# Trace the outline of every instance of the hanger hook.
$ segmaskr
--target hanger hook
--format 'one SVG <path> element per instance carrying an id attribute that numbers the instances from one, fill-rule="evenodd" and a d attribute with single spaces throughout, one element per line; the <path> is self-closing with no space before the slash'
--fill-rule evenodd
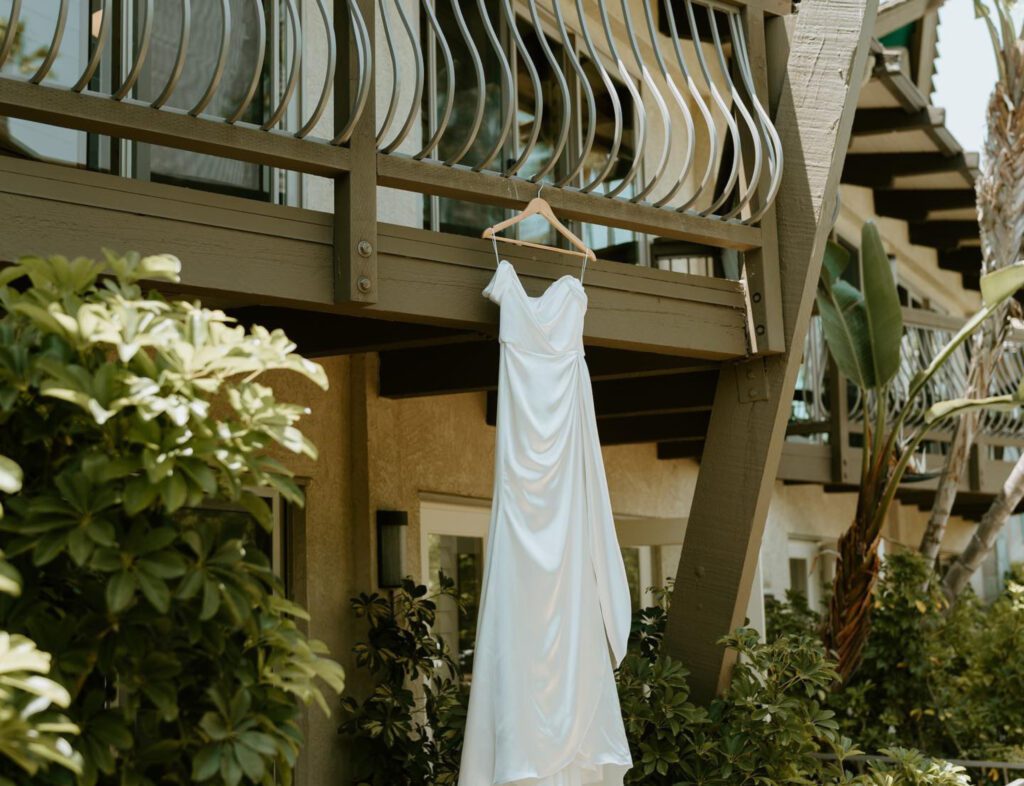
<path id="1" fill-rule="evenodd" d="M 541 182 L 538 189 L 537 196 L 536 198 L 540 198 L 544 187 L 544 183 L 542 182 Z"/>

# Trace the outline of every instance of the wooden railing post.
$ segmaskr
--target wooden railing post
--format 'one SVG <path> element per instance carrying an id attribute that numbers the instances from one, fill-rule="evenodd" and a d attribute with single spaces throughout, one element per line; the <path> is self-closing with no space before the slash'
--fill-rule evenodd
<path id="1" fill-rule="evenodd" d="M 351 167 L 348 172 L 335 178 L 334 198 L 334 298 L 337 303 L 373 304 L 378 298 L 377 263 L 377 162 L 375 132 L 375 78 L 376 58 L 374 58 L 366 107 L 355 126 L 349 143 Z M 335 78 L 334 106 L 335 132 L 343 128 L 349 117 L 359 79 L 359 62 L 353 42 L 347 0 L 335 0 L 333 17 L 337 44 L 338 62 Z M 358 3 L 370 35 L 372 50 L 375 34 L 375 0 L 353 0 Z"/>
<path id="2" fill-rule="evenodd" d="M 773 203 L 762 217 L 760 223 L 762 234 L 760 247 L 744 253 L 744 270 L 748 290 L 754 335 L 751 341 L 759 354 L 776 354 L 784 351 L 780 273 L 776 210 Z M 750 65 L 759 102 L 770 112 L 764 11 L 759 7 L 747 6 L 742 13 L 742 22 L 747 42 Z M 758 188 L 755 205 L 760 206 L 767 197 L 769 188 L 766 164 Z"/>
<path id="3" fill-rule="evenodd" d="M 743 623 L 758 559 L 764 526 L 778 468 L 819 273 L 866 62 L 879 0 L 803 0 L 794 24 L 777 116 L 785 160 L 777 203 L 784 353 L 722 367 L 678 570 L 663 647 L 666 654 L 680 660 L 690 673 L 693 700 L 706 703 L 728 683 L 733 658 L 718 641 Z"/>

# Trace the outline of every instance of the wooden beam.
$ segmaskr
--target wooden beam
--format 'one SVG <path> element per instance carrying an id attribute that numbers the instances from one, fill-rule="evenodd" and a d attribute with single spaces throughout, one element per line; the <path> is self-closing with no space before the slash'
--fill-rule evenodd
<path id="1" fill-rule="evenodd" d="M 945 121 L 945 110 L 931 106 L 927 106 L 917 111 L 909 113 L 901 109 L 861 109 L 856 113 L 852 134 L 859 137 L 923 130 L 943 125 Z"/>
<path id="2" fill-rule="evenodd" d="M 103 246 L 149 253 L 173 253 L 183 261 L 182 284 L 176 290 L 222 306 L 269 305 L 425 324 L 496 335 L 498 309 L 480 294 L 494 270 L 493 249 L 483 240 L 384 224 L 377 225 L 380 260 L 377 304 L 334 302 L 333 215 L 162 184 L 141 182 L 64 166 L 0 157 L 0 214 L 5 218 L 0 236 L 0 262 L 26 254 L 99 255 Z M 586 282 L 589 304 L 584 336 L 588 345 L 720 360 L 747 354 L 744 297 L 738 282 L 600 261 L 589 265 Z M 507 253 L 529 291 L 539 291 L 565 273 L 578 274 L 578 263 L 562 254 L 509 249 Z"/>
<path id="3" fill-rule="evenodd" d="M 688 458 L 700 459 L 704 449 L 705 441 L 703 438 L 689 440 L 662 441 L 657 444 L 657 457 L 661 460 L 681 459 Z"/>
<path id="4" fill-rule="evenodd" d="M 879 188 L 890 188 L 895 177 L 946 172 L 970 173 L 972 157 L 967 154 L 961 154 L 946 156 L 936 153 L 916 153 L 896 154 L 874 153 L 872 154 L 852 154 L 846 157 L 842 179 L 843 183 Z"/>
<path id="5" fill-rule="evenodd" d="M 877 190 L 874 195 L 874 206 L 876 214 L 897 218 L 908 221 L 925 221 L 932 211 L 975 207 L 976 197 L 974 190 L 966 189 L 902 190 Z"/>
<path id="6" fill-rule="evenodd" d="M 680 440 L 703 439 L 706 433 L 711 414 L 706 411 L 669 414 L 665 415 L 647 415 L 602 419 L 597 424 L 601 445 L 637 444 L 655 442 L 666 440 Z"/>
<path id="7" fill-rule="evenodd" d="M 349 145 L 351 152 L 350 171 L 334 179 L 334 300 L 338 303 L 372 304 L 378 301 L 377 179 L 375 89 L 375 71 L 371 69 L 366 107 L 354 127 Z M 350 41 L 359 32 L 352 30 L 348 5 L 352 0 L 335 0 L 333 17 L 339 60 L 335 76 L 334 127 L 341 130 L 348 121 L 357 92 L 361 63 Z M 369 30 L 375 30 L 375 0 L 357 0 Z M 371 63 L 376 62 L 372 57 L 373 42 L 377 36 L 371 36 Z"/>
<path id="8" fill-rule="evenodd" d="M 710 411 L 718 374 L 717 370 L 689 373 L 685 372 L 661 375 L 654 378 L 648 377 L 592 380 L 595 414 L 598 419 L 643 415 L 662 415 Z M 497 395 L 496 390 L 489 390 L 487 395 L 486 422 L 490 425 L 496 425 Z"/>
<path id="9" fill-rule="evenodd" d="M 544 197 L 560 217 L 628 229 L 634 231 L 744 251 L 758 247 L 761 242 L 761 229 L 733 221 L 724 221 L 631 202 L 623 199 L 611 199 L 570 189 L 553 189 L 545 189 Z M 417 161 L 405 156 L 378 154 L 379 183 L 385 186 L 517 209 L 523 208 L 538 192 L 538 184 L 520 177 L 507 178 L 461 166 L 446 166 L 439 162 Z"/>
<path id="10" fill-rule="evenodd" d="M 912 244 L 932 247 L 943 250 L 957 249 L 966 240 L 977 240 L 979 236 L 979 228 L 976 221 L 953 220 L 934 220 L 910 223 L 908 230 L 909 239 Z"/>
<path id="11" fill-rule="evenodd" d="M 329 177 L 349 171 L 350 154 L 348 149 L 317 140 L 301 139 L 280 131 L 264 131 L 253 125 L 244 123 L 231 124 L 203 116 L 193 117 L 185 111 L 168 107 L 156 111 L 147 104 L 130 99 L 118 101 L 103 96 L 74 93 L 66 89 L 33 84 L 8 78 L 0 78 L 0 116 L 14 117 L 88 132 L 133 140 Z"/>
<path id="12" fill-rule="evenodd" d="M 437 346 L 411 350 L 381 352 L 379 390 L 382 397 L 399 398 L 493 390 L 497 389 L 499 360 L 499 343 L 492 340 L 464 344 Z M 685 373 L 699 380 L 717 370 L 717 365 L 668 355 L 625 351 L 612 348 L 586 347 L 586 358 L 592 380 L 596 382 L 620 380 L 639 379 L 654 386 L 662 376 L 677 377 Z"/>
<path id="13" fill-rule="evenodd" d="M 296 343 L 301 354 L 311 357 L 321 357 L 368 352 L 436 346 L 440 344 L 478 342 L 485 338 L 479 333 L 435 326 L 292 308 L 258 305 L 227 309 L 228 314 L 247 326 L 258 324 L 270 329 L 281 329 Z"/>
<path id="14" fill-rule="evenodd" d="M 767 511 L 780 461 L 787 422 L 824 251 L 874 25 L 878 0 L 803 0 L 794 26 L 776 121 L 786 160 L 777 205 L 786 354 L 722 367 L 678 570 L 663 650 L 688 666 L 693 699 L 708 702 L 728 681 L 732 660 L 717 641 L 743 623 L 757 565 Z"/>
<path id="15" fill-rule="evenodd" d="M 890 0 L 881 6 L 875 24 L 875 36 L 880 38 L 913 22 L 922 17 L 933 4 L 934 0 Z"/>

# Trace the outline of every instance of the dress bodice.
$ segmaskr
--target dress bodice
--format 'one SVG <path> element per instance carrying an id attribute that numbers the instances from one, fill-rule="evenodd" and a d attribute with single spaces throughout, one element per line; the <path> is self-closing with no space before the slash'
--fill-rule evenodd
<path id="1" fill-rule="evenodd" d="M 579 278 L 569 275 L 563 276 L 552 283 L 539 297 L 528 296 L 513 266 L 506 260 L 501 260 L 483 295 L 501 306 L 499 339 L 505 344 L 529 352 L 540 354 L 558 354 L 583 351 L 583 327 L 587 306 L 587 295 Z"/>

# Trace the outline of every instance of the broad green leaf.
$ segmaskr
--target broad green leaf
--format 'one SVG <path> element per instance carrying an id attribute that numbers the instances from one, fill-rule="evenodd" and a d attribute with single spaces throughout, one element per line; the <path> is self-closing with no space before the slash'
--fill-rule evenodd
<path id="1" fill-rule="evenodd" d="M 828 288 L 819 286 L 817 297 L 818 308 L 825 340 L 832 355 L 843 374 L 860 387 L 867 389 L 874 388 L 874 365 L 872 357 L 866 311 L 862 295 L 846 281 L 838 281 Z"/>
<path id="2" fill-rule="evenodd" d="M 153 607 L 161 614 L 167 614 L 170 604 L 170 592 L 165 581 L 139 569 L 135 575 L 142 593 Z"/>
<path id="3" fill-rule="evenodd" d="M 877 227 L 870 221 L 864 224 L 862 231 L 861 252 L 862 286 L 869 333 L 874 373 L 874 387 L 881 387 L 890 381 L 899 370 L 903 329 L 902 314 L 898 293 L 889 258 L 885 251 Z"/>
<path id="4" fill-rule="evenodd" d="M 215 775 L 220 770 L 220 760 L 222 753 L 222 746 L 218 744 L 208 744 L 201 749 L 193 759 L 192 779 L 197 782 L 201 782 L 207 780 Z"/>
<path id="5" fill-rule="evenodd" d="M 983 301 L 987 305 L 995 305 L 1007 299 L 1024 286 L 1024 260 L 981 276 L 980 285 Z"/>
<path id="6" fill-rule="evenodd" d="M 845 247 L 837 243 L 831 241 L 827 243 L 825 253 L 823 259 L 823 276 L 829 285 L 841 279 L 843 274 L 849 265 L 850 259 L 850 253 Z"/>
<path id="7" fill-rule="evenodd" d="M 114 574 L 108 581 L 106 589 L 106 598 L 109 611 L 116 614 L 126 609 L 133 599 L 137 584 L 134 572 L 125 570 Z"/>
<path id="8" fill-rule="evenodd" d="M 953 415 L 961 414 L 974 410 L 986 410 L 1007 411 L 1012 410 L 1024 404 L 1024 400 L 1017 394 L 1002 395 L 975 399 L 966 398 L 952 399 L 936 403 L 925 413 L 925 422 L 929 424 Z"/>

